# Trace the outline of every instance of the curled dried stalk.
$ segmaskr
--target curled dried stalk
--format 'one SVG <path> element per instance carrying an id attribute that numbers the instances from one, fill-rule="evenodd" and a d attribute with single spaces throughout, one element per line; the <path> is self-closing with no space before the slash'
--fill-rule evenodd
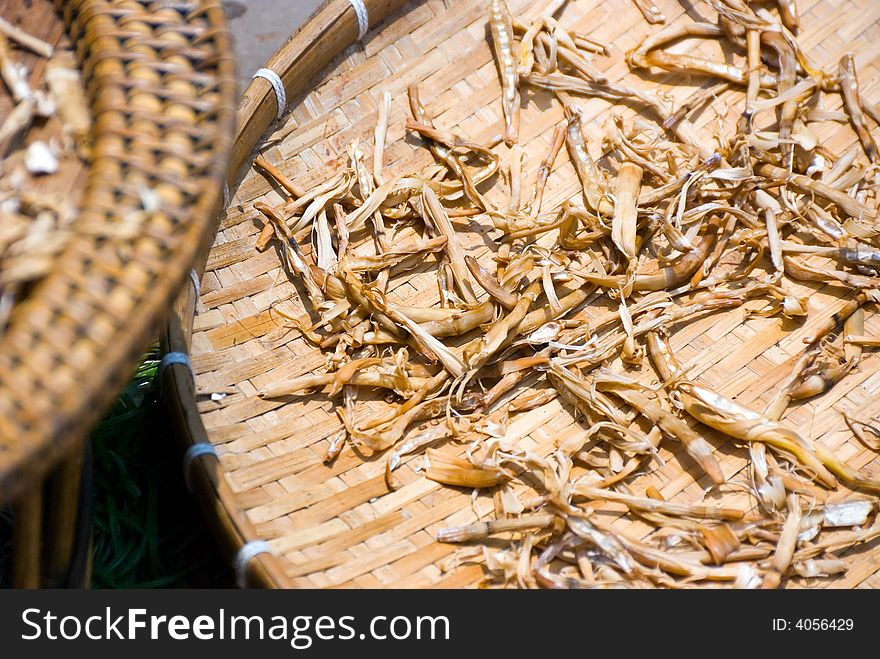
<path id="1" fill-rule="evenodd" d="M 712 453 L 712 448 L 705 439 L 685 422 L 670 411 L 665 409 L 657 402 L 651 400 L 639 391 L 635 383 L 625 381 L 618 377 L 610 377 L 599 372 L 595 379 L 598 390 L 611 393 L 621 398 L 651 421 L 659 426 L 663 432 L 683 443 L 687 452 L 713 481 L 719 484 L 725 482 L 722 470 Z"/>
<path id="2" fill-rule="evenodd" d="M 469 344 L 463 349 L 463 357 L 468 368 L 473 371 L 485 365 L 494 354 L 512 340 L 513 333 L 517 332 L 531 305 L 539 294 L 540 287 L 537 283 L 533 283 L 522 293 L 514 306 L 508 314 L 501 317 L 490 326 L 485 335 Z"/>
<path id="3" fill-rule="evenodd" d="M 742 519 L 745 513 L 741 510 L 717 507 L 713 507 L 691 504 L 676 504 L 645 497 L 640 497 L 605 489 L 579 484 L 575 484 L 572 493 L 593 500 L 602 500 L 626 504 L 626 505 L 639 510 L 668 514 L 679 517 L 691 517 L 699 519 L 725 520 L 729 521 Z"/>
<path id="4" fill-rule="evenodd" d="M 875 451 L 880 451 L 880 422 L 875 420 L 867 421 L 862 420 L 850 415 L 845 410 L 842 414 L 847 425 L 852 432 L 859 440 L 862 444 Z"/>
<path id="5" fill-rule="evenodd" d="M 407 244 L 400 245 L 395 249 L 373 256 L 365 256 L 361 257 L 353 256 L 349 257 L 347 262 L 351 272 L 367 272 L 381 270 L 399 265 L 407 259 L 439 251 L 445 248 L 448 240 L 445 236 L 441 235 L 436 237 Z"/>
<path id="6" fill-rule="evenodd" d="M 535 193 L 531 208 L 531 216 L 536 217 L 540 213 L 546 184 L 556 159 L 561 148 L 565 141 L 567 128 L 565 124 L 558 124 L 554 129 L 550 143 L 550 147 L 547 154 L 540 165 L 535 186 Z"/>
<path id="7" fill-rule="evenodd" d="M 566 131 L 565 140 L 570 158 L 582 187 L 584 201 L 588 207 L 603 215 L 610 215 L 613 211 L 613 207 L 609 201 L 605 179 L 590 155 L 587 145 L 582 124 L 582 113 L 580 108 L 569 103 L 565 105 L 565 113 L 568 121 Z"/>
<path id="8" fill-rule="evenodd" d="M 533 529 L 542 529 L 552 525 L 556 517 L 551 514 L 538 513 L 517 518 L 507 519 L 497 519 L 459 527 L 449 527 L 438 530 L 437 541 L 449 543 L 460 543 L 483 539 L 495 534 L 500 533 Z"/>
<path id="9" fill-rule="evenodd" d="M 878 150 L 877 145 L 869 129 L 863 112 L 859 90 L 859 83 L 855 68 L 854 57 L 850 54 L 845 54 L 840 61 L 838 71 L 839 82 L 844 102 L 850 121 L 860 140 L 866 155 L 872 163 L 876 162 L 878 157 Z"/>
<path id="10" fill-rule="evenodd" d="M 851 486 L 874 492 L 880 492 L 880 481 L 865 477 L 844 463 L 820 443 L 810 442 L 793 430 L 710 390 L 685 381 L 675 382 L 685 409 L 698 420 L 733 437 L 747 441 L 760 441 L 794 458 L 820 482 L 831 489 L 837 486 L 835 475 Z M 677 368 L 667 345 L 654 333 L 649 336 L 648 342 L 654 362 L 664 379 L 669 379 Z"/>
<path id="11" fill-rule="evenodd" d="M 311 271 L 301 250 L 286 222 L 274 208 L 262 202 L 257 202 L 253 206 L 266 216 L 273 227 L 276 237 L 281 244 L 281 250 L 284 255 L 286 264 L 290 271 L 298 275 L 305 287 L 314 309 L 318 309 L 324 302 L 324 295 L 312 276 Z"/>
<path id="12" fill-rule="evenodd" d="M 635 4 L 647 22 L 653 24 L 664 23 L 667 19 L 660 9 L 656 6 L 652 0 L 633 0 Z"/>
<path id="13" fill-rule="evenodd" d="M 822 394 L 843 378 L 854 366 L 855 360 L 847 359 L 842 351 L 832 350 L 830 346 L 825 346 L 825 350 L 819 350 L 813 357 L 810 364 L 806 367 L 797 379 L 788 394 L 792 400 L 801 400 Z"/>
<path id="14" fill-rule="evenodd" d="M 705 232 L 692 251 L 683 255 L 671 265 L 660 269 L 656 272 L 636 273 L 631 282 L 632 290 L 637 291 L 656 291 L 667 290 L 685 282 L 704 264 L 717 238 L 717 233 L 721 223 L 720 217 L 714 216 L 706 223 Z M 611 288 L 618 288 L 627 284 L 626 276 L 601 275 L 579 272 L 578 276 L 594 284 Z"/>
<path id="15" fill-rule="evenodd" d="M 465 262 L 472 275 L 479 285 L 493 298 L 508 310 L 512 309 L 516 305 L 518 298 L 513 294 L 501 286 L 497 279 L 482 267 L 476 259 L 469 255 L 465 257 Z"/>
<path id="16" fill-rule="evenodd" d="M 836 487 L 837 481 L 815 454 L 813 446 L 794 431 L 709 389 L 684 380 L 674 381 L 674 386 L 686 411 L 697 420 L 732 437 L 749 442 L 760 441 L 793 457 L 822 483 L 830 488 Z M 671 381 L 678 368 L 667 345 L 656 333 L 648 334 L 648 345 L 655 368 L 664 380 Z"/>
<path id="17" fill-rule="evenodd" d="M 275 398 L 304 393 L 314 389 L 330 385 L 329 395 L 333 395 L 344 384 L 393 390 L 401 394 L 407 394 L 423 386 L 428 381 L 424 378 L 414 377 L 407 377 L 403 379 L 396 373 L 379 372 L 375 371 L 355 372 L 342 369 L 337 372 L 313 375 L 312 374 L 276 382 L 260 390 L 259 395 L 264 398 Z M 354 368 L 353 361 L 348 367 Z M 356 365 L 358 369 L 363 365 Z"/>
<path id="18" fill-rule="evenodd" d="M 433 226 L 439 235 L 445 238 L 445 249 L 448 255 L 457 290 L 466 303 L 473 304 L 477 302 L 468 271 L 465 264 L 465 255 L 447 214 L 436 194 L 429 186 L 424 186 L 422 190 L 422 198 L 424 202 L 425 210 Z"/>
<path id="19" fill-rule="evenodd" d="M 725 91 L 729 88 L 729 83 L 723 82 L 707 88 L 698 90 L 687 99 L 668 117 L 663 121 L 662 126 L 667 129 L 670 129 L 687 117 L 687 115 Z"/>
<path id="20" fill-rule="evenodd" d="M 837 282 L 853 289 L 867 289 L 880 287 L 880 278 L 868 276 L 821 266 L 809 264 L 803 260 L 792 256 L 783 257 L 786 270 L 793 278 L 806 281 Z"/>
<path id="21" fill-rule="evenodd" d="M 877 211 L 842 192 L 828 185 L 801 174 L 791 172 L 779 167 L 767 163 L 759 165 L 755 172 L 770 179 L 783 181 L 796 187 L 802 192 L 815 195 L 833 203 L 850 216 L 854 218 L 875 221 L 877 217 Z"/>
<path id="22" fill-rule="evenodd" d="M 391 110 L 391 94 L 388 92 L 383 92 L 381 99 L 378 105 L 377 120 L 374 132 L 374 143 L 373 166 L 372 172 L 374 180 L 377 185 L 381 185 L 384 181 L 383 170 L 384 152 L 387 134 L 388 123 Z"/>
<path id="23" fill-rule="evenodd" d="M 475 186 L 494 175 L 498 166 L 498 158 L 482 146 L 480 153 L 489 154 L 490 160 L 481 170 L 472 175 L 467 165 L 462 162 L 462 158 L 454 150 L 442 142 L 430 140 L 430 149 L 437 159 L 444 163 L 459 180 L 452 183 L 446 183 L 447 187 L 451 187 L 450 192 L 463 190 L 468 199 L 480 209 L 487 209 L 487 204 Z M 434 128 L 433 123 L 419 97 L 418 85 L 414 83 L 407 88 L 411 114 L 417 123 L 430 129 Z M 450 137 L 445 133 L 436 132 L 432 134 L 456 141 L 454 136 Z M 386 184 L 378 186 L 380 190 Z M 426 181 L 422 180 L 423 186 Z"/>
<path id="24" fill-rule="evenodd" d="M 841 322 L 845 333 L 862 331 L 864 324 L 864 311 L 862 305 L 867 298 L 860 296 L 835 315 L 812 336 L 809 346 L 797 361 L 788 379 L 768 407 L 764 414 L 775 420 L 779 420 L 792 400 L 800 400 L 823 393 L 829 389 L 841 379 L 857 364 L 861 356 L 861 347 L 851 346 L 847 352 L 845 341 L 843 351 L 822 342 L 828 334 L 837 330 Z"/>
<path id="25" fill-rule="evenodd" d="M 695 37 L 716 38 L 724 35 L 723 29 L 715 24 L 707 23 L 687 23 L 670 25 L 645 39 L 639 46 L 627 53 L 627 61 L 632 68 L 650 69 L 655 66 L 664 70 L 688 73 L 696 72 L 738 84 L 744 85 L 748 83 L 748 74 L 745 70 L 730 64 L 712 61 L 688 54 L 674 54 L 658 49 L 665 45 L 681 39 Z M 762 73 L 759 78 L 762 87 L 774 87 L 777 82 L 776 76 Z"/>
<path id="26" fill-rule="evenodd" d="M 514 51 L 514 36 L 511 16 L 504 0 L 489 0 L 488 6 L 490 30 L 501 82 L 502 94 L 502 104 L 505 128 L 504 135 L 504 141 L 509 145 L 516 143 L 519 133 L 520 102 L 519 83 Z"/>

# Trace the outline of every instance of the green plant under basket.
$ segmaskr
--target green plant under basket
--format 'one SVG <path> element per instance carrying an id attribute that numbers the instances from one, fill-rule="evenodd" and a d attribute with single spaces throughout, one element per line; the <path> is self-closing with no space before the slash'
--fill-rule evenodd
<path id="1" fill-rule="evenodd" d="M 159 363 L 156 351 L 146 355 L 134 376 L 113 407 L 92 434 L 94 469 L 93 558 L 92 586 L 98 588 L 147 588 L 228 585 L 232 582 L 227 568 L 216 559 L 211 540 L 197 518 L 182 477 L 179 452 L 167 427 L 160 400 L 157 376 Z"/>

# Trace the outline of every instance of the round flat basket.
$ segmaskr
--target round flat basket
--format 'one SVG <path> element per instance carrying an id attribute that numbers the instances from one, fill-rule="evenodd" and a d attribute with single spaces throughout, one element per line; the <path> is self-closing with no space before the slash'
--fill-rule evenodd
<path id="1" fill-rule="evenodd" d="M 42 156 L 26 169 L 43 175 L 22 187 L 22 198 L 4 196 L 4 241 L 0 346 L 0 504 L 13 504 L 15 585 L 63 585 L 65 578 L 41 563 L 41 537 L 49 563 L 68 561 L 84 508 L 77 512 L 84 439 L 133 372 L 181 287 L 191 281 L 192 264 L 214 234 L 217 211 L 222 207 L 224 175 L 234 135 L 236 86 L 229 38 L 219 0 L 185 0 L 178 2 L 120 0 L 22 1 L 3 2 L 2 41 L 5 83 L 24 78 L 0 104 L 4 165 L 25 154 Z M 15 220 L 62 208 L 66 216 L 57 232 L 7 252 Z M 39 97 L 44 91 L 51 100 L 48 111 Z M 73 118 L 71 108 L 80 105 L 84 112 Z M 4 194 L 16 185 L 9 176 Z M 42 151 L 29 149 L 39 139 Z M 18 163 L 17 177 L 26 170 Z"/>
<path id="2" fill-rule="evenodd" d="M 843 330 L 871 337 L 880 332 L 870 267 L 864 285 L 791 276 L 790 269 L 819 257 L 796 246 L 792 212 L 781 203 L 809 205 L 815 184 L 789 173 L 776 153 L 813 154 L 819 174 L 851 152 L 865 173 L 866 161 L 834 80 L 806 119 L 780 137 L 776 110 L 789 97 L 805 103 L 816 86 L 803 71 L 836 71 L 844 53 L 854 52 L 863 106 L 879 100 L 880 27 L 876 3 L 800 0 L 799 29 L 786 17 L 806 58 L 783 62 L 800 86 L 776 104 L 778 53 L 792 47 L 775 3 L 756 3 L 758 17 L 730 39 L 714 8 L 738 4 L 657 2 L 667 25 L 650 24 L 633 1 L 508 2 L 518 61 L 522 39 L 534 37 L 532 72 L 518 87 L 522 102 L 505 105 L 493 51 L 506 35 L 491 32 L 485 1 L 364 2 L 370 30 L 359 29 L 360 3 L 337 0 L 325 4 L 273 57 L 244 93 L 230 179 L 231 198 L 204 266 L 200 293 L 184 289 L 165 334 L 165 351 L 192 357 L 165 370 L 162 384 L 185 446 L 187 479 L 246 584 L 273 587 L 418 587 L 630 585 L 766 585 L 855 587 L 878 583 L 877 483 L 880 467 L 870 420 L 880 412 L 877 351 L 843 341 Z M 670 261 L 681 270 L 685 253 L 719 244 L 717 267 L 738 258 L 740 269 L 711 287 L 697 276 L 697 265 L 653 291 L 599 270 L 626 252 L 626 185 L 621 161 L 640 172 L 638 241 L 656 235 L 657 246 L 641 250 L 638 275 Z M 835 192 L 819 187 L 819 211 L 836 223 L 877 218 L 871 192 Z M 791 402 L 787 385 L 823 354 L 847 360 L 810 398 Z M 573 164 L 578 119 L 591 159 L 577 160 L 586 180 L 594 159 L 609 194 L 593 201 Z M 656 32 L 680 29 L 687 38 L 644 56 L 654 67 L 638 69 L 626 54 Z M 688 401 L 708 391 L 740 420 L 721 432 Z M 742 120 L 749 77 L 768 88 L 750 99 L 768 106 L 752 113 L 747 145 L 727 143 Z M 678 368 L 662 375 L 663 335 L 649 335 L 647 322 L 662 318 Z M 520 108 L 517 147 L 502 144 L 505 111 Z M 531 249 L 527 278 L 506 283 L 502 270 Z M 488 312 L 461 335 L 442 324 L 476 310 Z M 581 215 L 580 234 L 568 241 L 568 207 L 611 210 Z M 782 230 L 787 271 L 775 277 L 778 240 L 764 254 L 763 245 Z M 758 205 L 711 213 L 759 186 Z M 757 44 L 761 74 L 747 75 L 747 44 L 764 30 Z M 538 221 L 529 213 L 540 172 L 548 174 Z M 721 202 L 692 213 L 693 188 Z M 694 154 L 686 170 L 675 161 L 683 140 Z M 700 67 L 725 72 L 727 85 L 697 72 Z M 644 104 L 678 110 L 677 116 L 659 117 Z M 383 247 L 372 214 L 378 209 L 386 240 Z M 380 163 L 372 158 L 387 118 Z M 496 350 L 484 358 L 490 338 L 500 333 Z M 637 140 L 654 134 L 654 150 Z M 470 304 L 464 284 L 473 276 Z"/>

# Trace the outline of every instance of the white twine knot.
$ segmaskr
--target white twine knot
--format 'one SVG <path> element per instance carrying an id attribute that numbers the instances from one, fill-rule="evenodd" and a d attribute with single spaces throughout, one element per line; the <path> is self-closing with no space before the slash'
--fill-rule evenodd
<path id="1" fill-rule="evenodd" d="M 285 87 L 279 75 L 273 70 L 266 68 L 260 68 L 253 76 L 254 79 L 259 77 L 268 81 L 272 86 L 276 95 L 277 109 L 277 118 L 280 118 L 284 113 L 287 104 Z"/>
<path id="2" fill-rule="evenodd" d="M 245 588 L 247 584 L 246 573 L 247 568 L 251 560 L 260 553 L 272 553 L 269 544 L 264 540 L 252 540 L 243 545 L 236 555 L 233 565 L 236 576 L 237 583 L 240 588 Z"/>
<path id="3" fill-rule="evenodd" d="M 210 455 L 216 458 L 218 457 L 216 449 L 213 445 L 207 442 L 200 442 L 192 445 L 188 448 L 183 458 L 183 470 L 185 482 L 187 489 L 191 491 L 190 476 L 190 470 L 194 461 L 198 458 L 205 455 Z"/>
<path id="4" fill-rule="evenodd" d="M 358 40 L 362 40 L 366 34 L 369 28 L 369 19 L 367 10 L 363 0 L 348 0 L 354 9 L 357 17 L 358 27 L 359 32 L 358 36 Z"/>

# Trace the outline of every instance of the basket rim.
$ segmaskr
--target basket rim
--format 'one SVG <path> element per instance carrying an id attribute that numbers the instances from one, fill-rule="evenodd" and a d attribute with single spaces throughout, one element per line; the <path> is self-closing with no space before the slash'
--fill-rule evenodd
<path id="1" fill-rule="evenodd" d="M 16 306 L 0 343 L 0 399 L 11 413 L 0 425 L 0 446 L 6 448 L 0 468 L 0 503 L 16 499 L 82 442 L 128 378 L 148 346 L 163 315 L 186 280 L 199 250 L 210 238 L 222 196 L 225 168 L 231 149 L 236 109 L 235 63 L 224 13 L 219 0 L 196 0 L 180 23 L 202 22 L 208 29 L 176 31 L 177 43 L 183 34 L 188 47 L 207 48 L 199 39 L 215 46 L 207 59 L 199 63 L 201 80 L 216 93 L 215 100 L 196 116 L 206 118 L 198 127 L 210 133 L 210 153 L 193 177 L 201 184 L 194 204 L 187 207 L 144 212 L 142 231 L 118 246 L 130 249 L 128 259 L 142 259 L 164 237 L 167 247 L 159 275 L 139 289 L 114 282 L 113 294 L 125 297 L 132 309 L 126 324 L 112 324 L 111 300 L 94 297 L 93 322 L 111 323 L 112 331 L 106 333 L 104 349 L 73 356 L 63 363 L 70 384 L 62 391 L 40 391 L 35 402 L 30 388 L 18 386 L 22 381 L 37 382 L 36 367 L 27 362 L 34 350 L 56 355 L 72 342 L 68 332 L 51 326 L 51 312 L 58 309 L 59 291 L 99 291 L 108 274 L 91 265 L 99 246 L 117 242 L 94 231 L 76 231 L 80 219 L 106 213 L 108 197 L 125 182 L 105 174 L 115 167 L 148 181 L 148 171 L 132 159 L 127 161 L 106 144 L 118 137 L 120 123 L 106 120 L 110 113 L 129 110 L 113 105 L 113 100 L 125 97 L 125 85 L 132 82 L 113 69 L 123 67 L 127 50 L 147 43 L 149 35 L 128 31 L 125 44 L 112 49 L 101 37 L 133 20 L 132 12 L 118 9 L 111 0 L 54 0 L 55 10 L 75 47 L 77 60 L 91 104 L 93 156 L 85 167 L 87 180 L 70 241 L 53 262 L 53 267 L 26 299 Z M 152 232 L 157 233 L 163 212 L 182 227 L 176 244 L 163 235 L 137 242 Z M 182 91 L 177 98 L 196 107 L 202 90 L 193 90 L 189 97 Z M 121 202 L 109 216 L 118 220 L 125 209 Z M 52 406 L 53 414 L 39 414 L 41 404 Z M 173 185 L 182 190 L 186 176 Z M 166 120 L 158 115 L 156 123 Z"/>

